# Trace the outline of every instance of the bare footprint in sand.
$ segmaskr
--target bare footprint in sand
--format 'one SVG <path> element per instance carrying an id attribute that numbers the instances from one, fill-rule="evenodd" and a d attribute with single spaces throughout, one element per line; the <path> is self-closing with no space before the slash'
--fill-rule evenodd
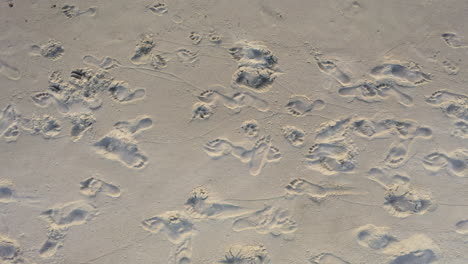
<path id="1" fill-rule="evenodd" d="M 361 246 L 375 250 L 381 250 L 387 247 L 391 244 L 397 242 L 396 238 L 389 234 L 389 228 L 384 226 L 376 226 L 371 224 L 367 224 L 358 228 L 356 233 L 357 241 Z"/>
<path id="2" fill-rule="evenodd" d="M 91 7 L 85 10 L 81 10 L 77 7 L 73 5 L 67 4 L 65 4 L 61 9 L 62 13 L 68 18 L 73 18 L 84 15 L 90 16 L 94 16 L 97 12 L 97 7 Z"/>
<path id="3" fill-rule="evenodd" d="M 168 12 L 168 7 L 165 3 L 155 2 L 155 3 L 148 6 L 147 7 L 152 13 L 158 15 L 158 16 L 162 16 L 164 14 Z"/>
<path id="4" fill-rule="evenodd" d="M 148 162 L 148 158 L 139 150 L 138 143 L 135 138 L 135 135 L 144 130 L 149 129 L 152 125 L 152 121 L 151 117 L 141 116 L 133 120 L 117 122 L 112 130 L 97 142 L 93 144 L 98 154 L 108 159 L 117 161 L 129 168 L 138 169 L 144 168 Z"/>
<path id="5" fill-rule="evenodd" d="M 143 220 L 142 225 L 144 229 L 152 233 L 161 233 L 174 245 L 169 255 L 169 259 L 168 263 L 187 264 L 191 263 L 192 253 L 192 241 L 195 230 L 192 222 L 187 215 L 182 212 L 176 211 L 168 211 L 168 212 Z"/>
<path id="6" fill-rule="evenodd" d="M 303 117 L 301 116 L 306 116 L 313 111 L 318 110 L 320 110 L 324 108 L 325 102 L 322 100 L 318 99 L 314 101 L 311 100 L 307 97 L 303 95 L 294 95 L 290 97 L 288 102 L 285 106 L 286 111 L 290 114 L 294 116 Z"/>
<path id="7" fill-rule="evenodd" d="M 450 92 L 446 90 L 440 90 L 435 92 L 426 98 L 426 102 L 431 105 L 439 108 L 448 116 L 452 118 L 464 121 L 468 121 L 468 97 L 467 95 Z"/>
<path id="8" fill-rule="evenodd" d="M 19 127 L 19 123 L 21 120 L 21 116 L 14 106 L 10 104 L 11 105 L 8 105 L 1 111 L 0 116 L 0 136 L 7 142 L 15 142 L 21 133 Z"/>
<path id="9" fill-rule="evenodd" d="M 146 90 L 143 88 L 136 89 L 132 89 L 130 88 L 128 83 L 121 81 L 117 81 L 113 83 L 113 84 L 108 90 L 110 93 L 112 98 L 116 101 L 120 103 L 132 103 L 137 100 L 144 99 L 146 94 Z"/>
<path id="10" fill-rule="evenodd" d="M 279 74 L 279 70 L 277 65 L 278 59 L 269 48 L 262 43 L 244 40 L 236 43 L 228 50 L 234 60 L 238 61 L 238 67 L 232 77 L 232 86 L 236 88 L 246 88 L 258 93 L 267 92 L 271 87 L 274 81 Z"/>
<path id="11" fill-rule="evenodd" d="M 281 236 L 283 235 L 287 237 L 290 234 L 294 233 L 297 229 L 297 225 L 288 210 L 281 208 L 267 205 L 262 209 L 258 211 L 236 218 L 233 223 L 233 230 L 237 232 L 248 230 L 253 230 L 260 234 L 270 234 L 274 236 Z"/>
<path id="12" fill-rule="evenodd" d="M 386 63 L 376 66 L 370 70 L 370 74 L 377 79 L 382 79 L 389 78 L 395 80 L 395 82 L 402 84 L 413 85 L 418 85 L 430 82 L 431 78 L 431 75 L 422 71 L 418 65 L 414 63 L 408 63 L 395 62 L 391 63 Z"/>
<path id="13" fill-rule="evenodd" d="M 289 144 L 295 147 L 301 147 L 304 145 L 306 133 L 305 131 L 301 129 L 294 126 L 285 126 L 283 127 L 282 128 L 284 137 Z"/>
<path id="14" fill-rule="evenodd" d="M 462 177 L 466 177 L 468 172 L 468 149 L 457 149 L 449 153 L 439 152 L 434 152 L 427 155 L 423 158 L 423 164 L 426 169 L 434 173 L 445 172 L 451 175 Z"/>
<path id="15" fill-rule="evenodd" d="M 351 118 L 347 117 L 325 122 L 320 125 L 316 132 L 315 143 L 310 147 L 308 152 L 305 156 L 305 162 L 309 169 L 318 171 L 326 175 L 333 175 L 342 172 L 350 172 L 354 170 L 356 166 L 355 158 L 358 153 L 353 142 L 348 135 L 348 131 L 350 130 Z"/>
<path id="16" fill-rule="evenodd" d="M 390 228 L 383 226 L 375 226 L 370 224 L 359 227 L 356 231 L 357 241 L 361 246 L 390 256 L 391 261 L 387 263 L 394 264 L 429 264 L 435 261 L 440 250 L 436 244 L 427 236 L 423 234 L 416 234 L 409 237 L 407 239 L 401 240 L 390 234 Z"/>
<path id="17" fill-rule="evenodd" d="M 460 220 L 462 221 L 458 221 L 455 225 L 455 230 L 457 233 L 465 235 L 468 234 L 468 220 Z"/>
<path id="18" fill-rule="evenodd" d="M 253 138 L 258 136 L 260 130 L 259 123 L 255 120 L 247 120 L 243 122 L 241 126 L 241 130 L 245 136 Z"/>
<path id="19" fill-rule="evenodd" d="M 464 41 L 458 34 L 452 32 L 442 33 L 441 36 L 442 39 L 449 47 L 454 48 L 464 48 L 468 47 L 468 42 Z"/>
<path id="20" fill-rule="evenodd" d="M 252 176 L 256 176 L 260 174 L 262 170 L 268 163 L 277 162 L 281 159 L 282 155 L 278 148 L 272 145 L 271 137 L 267 136 L 268 137 L 263 137 L 257 140 L 255 144 L 252 148 L 248 149 L 233 143 L 229 140 L 219 138 L 211 141 L 204 145 L 204 149 L 207 154 L 214 159 L 218 159 L 231 154 L 242 162 L 247 163 L 249 167 L 249 171 Z"/>
<path id="21" fill-rule="evenodd" d="M 115 59 L 110 57 L 106 56 L 101 59 L 98 59 L 98 58 L 91 55 L 87 55 L 83 57 L 83 62 L 88 65 L 96 67 L 104 70 L 108 70 L 116 68 L 121 67 L 121 63 Z"/>
<path id="22" fill-rule="evenodd" d="M 185 204 L 185 209 L 188 215 L 195 219 L 224 219 L 232 218 L 246 213 L 248 211 L 244 208 L 231 204 L 221 201 L 212 195 L 208 193 L 206 189 L 202 187 L 196 187 L 192 192 L 187 200 Z"/>
<path id="23" fill-rule="evenodd" d="M 69 229 L 76 226 L 82 225 L 86 223 L 96 216 L 98 212 L 94 206 L 84 201 L 76 201 L 69 203 L 58 205 L 42 213 L 41 216 L 49 225 L 48 230 L 48 237 L 47 239 L 39 250 L 40 256 L 44 258 L 52 257 L 62 245 Z"/>
<path id="24" fill-rule="evenodd" d="M 407 94 L 401 91 L 401 89 L 406 88 L 414 88 L 414 86 L 405 85 L 396 83 L 393 79 L 379 79 L 377 80 L 365 80 L 356 84 L 354 84 L 342 87 L 338 90 L 338 94 L 344 97 L 348 97 L 362 101 L 368 103 L 380 102 L 387 99 L 390 97 L 396 98 L 397 102 L 405 106 L 411 106 L 413 103 L 413 98 Z"/>
<path id="25" fill-rule="evenodd" d="M 270 258 L 266 249 L 263 245 L 233 245 L 226 251 L 224 259 L 215 263 L 223 264 L 270 264 L 271 262 Z"/>
<path id="26" fill-rule="evenodd" d="M 360 193 L 353 191 L 353 188 L 343 186 L 339 185 L 325 184 L 327 185 L 316 184 L 301 178 L 296 178 L 291 181 L 285 188 L 288 196 L 300 196 L 305 195 L 311 200 L 316 203 L 320 203 L 324 200 L 328 198 L 339 196 L 359 195 Z"/>
<path id="27" fill-rule="evenodd" d="M 22 264 L 35 263 L 23 257 L 23 251 L 19 243 L 15 240 L 3 234 L 0 234 L 0 260 L 2 264 Z"/>
<path id="28" fill-rule="evenodd" d="M 70 121 L 72 125 L 72 127 L 70 133 L 70 137 L 73 142 L 75 142 L 81 139 L 84 134 L 90 129 L 96 121 L 95 115 L 91 114 L 71 114 L 66 116 Z"/>
<path id="29" fill-rule="evenodd" d="M 131 62 L 136 65 L 148 64 L 151 54 L 152 50 L 155 46 L 155 43 L 153 39 L 153 35 L 144 33 L 140 35 L 135 48 L 134 53 L 130 59 Z"/>
<path id="30" fill-rule="evenodd" d="M 45 139 L 51 139 L 55 138 L 60 134 L 62 130 L 62 126 L 60 121 L 56 118 L 48 115 L 39 116 L 33 115 L 32 118 L 23 118 L 20 124 L 21 128 L 26 131 L 32 135 L 41 135 Z"/>
<path id="31" fill-rule="evenodd" d="M 31 46 L 31 50 L 30 54 L 34 56 L 41 56 L 43 57 L 54 61 L 59 59 L 63 56 L 65 51 L 63 47 L 62 43 L 54 39 L 51 39 L 44 43 L 39 45 L 35 45 Z"/>
<path id="32" fill-rule="evenodd" d="M 368 173 L 370 179 L 381 185 L 385 189 L 383 208 L 389 212 L 392 215 L 399 218 L 405 218 L 414 215 L 422 215 L 432 211 L 436 210 L 437 206 L 433 200 L 432 196 L 426 191 L 420 189 L 416 189 L 411 186 L 409 177 L 399 174 L 390 175 L 390 173 L 379 168 L 372 168 Z"/>
<path id="33" fill-rule="evenodd" d="M 269 103 L 266 101 L 255 95 L 245 91 L 243 92 L 236 92 L 232 94 L 227 93 L 222 91 L 226 89 L 224 87 L 215 85 L 212 89 L 203 91 L 197 98 L 200 102 L 195 103 L 192 109 L 192 118 L 204 119 L 208 119 L 213 114 L 213 109 L 217 107 L 220 104 L 229 109 L 237 113 L 241 111 L 244 108 L 253 108 L 261 112 L 265 112 L 269 110 Z"/>
<path id="34" fill-rule="evenodd" d="M 84 195 L 90 197 L 96 197 L 97 195 L 101 193 L 105 195 L 110 197 L 115 198 L 119 197 L 121 195 L 121 191 L 119 187 L 115 185 L 102 180 L 100 175 L 97 175 L 93 176 L 86 179 L 81 182 L 80 183 L 80 192 Z"/>
<path id="35" fill-rule="evenodd" d="M 348 74 L 344 72 L 341 68 L 337 66 L 337 61 L 333 59 L 325 57 L 320 53 L 316 52 L 314 56 L 315 61 L 320 71 L 325 74 L 328 75 L 337 81 L 342 85 L 347 85 L 351 83 L 351 79 Z"/>
<path id="36" fill-rule="evenodd" d="M 0 59 L 0 74 L 11 80 L 15 80 L 14 81 L 21 79 L 21 72 L 16 67 L 12 66 L 6 62 Z"/>

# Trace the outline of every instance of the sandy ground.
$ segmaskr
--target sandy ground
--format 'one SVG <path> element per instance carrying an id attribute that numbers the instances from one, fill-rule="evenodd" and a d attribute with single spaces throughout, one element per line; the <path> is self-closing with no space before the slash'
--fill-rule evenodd
<path id="1" fill-rule="evenodd" d="M 113 263 L 154 264 L 224 263 L 401 264 L 468 264 L 468 106 L 467 83 L 468 56 L 467 1 L 403 1 L 338 0 L 326 1 L 225 1 L 106 1 L 2 0 L 0 12 L 0 264 L 30 263 L 103 264 Z"/>

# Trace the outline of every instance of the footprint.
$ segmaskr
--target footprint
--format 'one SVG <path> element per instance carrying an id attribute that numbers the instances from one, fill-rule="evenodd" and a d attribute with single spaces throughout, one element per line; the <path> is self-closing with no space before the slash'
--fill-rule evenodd
<path id="1" fill-rule="evenodd" d="M 21 119 L 20 115 L 13 105 L 9 104 L 1 111 L 0 116 L 0 136 L 2 136 L 6 142 L 12 142 L 16 141 L 20 134 L 19 128 L 18 127 L 18 123 Z"/>
<path id="2" fill-rule="evenodd" d="M 88 65 L 97 67 L 104 70 L 108 70 L 116 68 L 121 67 L 121 63 L 115 59 L 114 59 L 110 57 L 106 56 L 101 59 L 98 59 L 98 58 L 91 55 L 87 55 L 83 57 L 83 62 Z"/>
<path id="3" fill-rule="evenodd" d="M 350 117 L 329 121 L 321 124 L 317 130 L 317 133 L 315 139 L 315 144 L 309 149 L 305 162 L 310 169 L 318 171 L 326 175 L 332 175 L 341 172 L 350 172 L 356 167 L 355 160 L 355 156 L 358 154 L 351 139 L 347 135 L 350 129 L 351 119 Z"/>
<path id="4" fill-rule="evenodd" d="M 342 85 L 346 85 L 350 83 L 351 79 L 348 74 L 345 73 L 341 68 L 337 66 L 336 62 L 337 61 L 332 59 L 324 57 L 323 55 L 318 52 L 314 55 L 314 58 L 316 62 L 318 67 L 321 72 L 330 76 L 340 83 Z"/>
<path id="5" fill-rule="evenodd" d="M 312 102 L 308 97 L 301 95 L 294 95 L 289 98 L 289 102 L 285 105 L 286 111 L 290 114 L 294 116 L 305 116 L 309 113 L 315 110 L 320 110 L 324 108 L 325 102 L 319 99 Z"/>
<path id="6" fill-rule="evenodd" d="M 37 116 L 33 115 L 33 117 L 29 119 L 23 118 L 21 121 L 21 128 L 33 135 L 41 135 L 45 139 L 51 139 L 55 138 L 60 134 L 62 130 L 62 126 L 60 122 L 55 118 L 49 115 Z"/>
<path id="7" fill-rule="evenodd" d="M 435 263 L 438 257 L 437 256 L 440 250 L 436 244 L 428 236 L 421 234 L 415 234 L 408 238 L 400 241 L 391 245 L 385 249 L 384 254 L 391 255 L 393 260 L 388 263 L 392 264 L 426 264 Z"/>
<path id="8" fill-rule="evenodd" d="M 192 239 L 195 230 L 192 222 L 183 212 L 175 211 L 169 211 L 160 215 L 152 217 L 142 221 L 142 225 L 144 229 L 152 233 L 161 233 L 173 244 L 173 248 L 170 254 L 168 263 L 187 264 L 191 263 L 192 251 Z"/>
<path id="9" fill-rule="evenodd" d="M 198 109 L 200 106 L 205 109 L 209 108 L 211 110 L 219 104 L 221 104 L 225 107 L 236 112 L 240 112 L 243 108 L 248 107 L 253 108 L 259 111 L 264 112 L 269 111 L 269 103 L 266 101 L 248 92 L 237 92 L 231 95 L 218 90 L 224 87 L 219 87 L 214 89 L 204 91 L 197 97 L 200 102 L 195 103 L 193 109 Z"/>
<path id="10" fill-rule="evenodd" d="M 436 261 L 436 256 L 432 250 L 427 249 L 425 250 L 418 250 L 401 255 L 397 257 L 388 264 L 427 264 L 432 263 Z"/>
<path id="11" fill-rule="evenodd" d="M 132 120 L 118 122 L 114 125 L 114 129 L 94 144 L 97 153 L 108 159 L 117 161 L 129 168 L 138 169 L 144 168 L 148 162 L 148 158 L 140 151 L 137 140 L 133 137 L 141 131 L 150 128 L 152 125 L 152 118 L 142 116 Z"/>
<path id="12" fill-rule="evenodd" d="M 16 67 L 12 66 L 4 61 L 0 59 L 0 74 L 1 74 L 7 78 L 15 81 L 20 79 L 21 78 L 21 74 L 19 70 Z"/>
<path id="13" fill-rule="evenodd" d="M 154 233 L 162 233 L 171 243 L 176 244 L 182 243 L 184 240 L 191 239 L 194 229 L 193 224 L 185 214 L 185 213 L 177 211 L 169 211 L 160 215 L 145 219 L 142 223 L 143 228 L 148 231 Z"/>
<path id="14" fill-rule="evenodd" d="M 274 236 L 278 236 L 290 234 L 297 230 L 297 226 L 296 222 L 292 219 L 290 214 L 288 210 L 281 208 L 270 206 L 265 206 L 264 208 L 258 211 L 242 216 L 236 219 L 233 224 L 233 230 L 237 232 L 248 230 L 253 230 L 260 234 L 270 234 Z"/>
<path id="15" fill-rule="evenodd" d="M 130 60 L 133 64 L 138 65 L 146 64 L 149 62 L 151 55 L 152 50 L 155 46 L 155 45 L 152 34 L 151 34 L 144 33 L 139 36 L 139 39 L 136 45 L 134 53 Z"/>
<path id="16" fill-rule="evenodd" d="M 62 13 L 68 18 L 72 18 L 77 17 L 83 15 L 93 16 L 96 14 L 97 10 L 97 8 L 95 7 L 91 7 L 86 10 L 83 11 L 81 10 L 77 7 L 73 5 L 69 5 L 67 4 L 62 7 Z"/>
<path id="17" fill-rule="evenodd" d="M 455 231 L 460 234 L 464 234 L 462 235 L 468 234 L 468 220 L 464 220 L 457 222 L 455 225 Z"/>
<path id="18" fill-rule="evenodd" d="M 212 107 L 208 104 L 202 102 L 198 102 L 194 104 L 192 110 L 192 119 L 196 119 L 205 120 L 209 119 L 214 113 Z"/>
<path id="19" fill-rule="evenodd" d="M 146 7 L 151 11 L 151 12 L 159 16 L 161 16 L 166 13 L 168 12 L 168 6 L 164 3 L 157 2 L 153 4 Z"/>
<path id="20" fill-rule="evenodd" d="M 67 229 L 56 226 L 52 226 L 54 227 L 49 227 L 47 234 L 47 240 L 44 242 L 39 250 L 39 253 L 40 257 L 45 258 L 49 258 L 55 255 L 56 254 L 58 249 L 63 246 L 63 243 L 65 238 L 67 234 Z"/>
<path id="21" fill-rule="evenodd" d="M 403 218 L 417 214 L 421 215 L 427 213 L 425 212 L 433 211 L 436 207 L 430 196 L 426 194 L 421 191 L 413 189 L 407 182 L 402 184 L 396 184 L 388 188 L 385 194 L 385 199 L 384 208 L 392 215 L 401 218 Z"/>
<path id="22" fill-rule="evenodd" d="M 184 63 L 185 64 L 192 64 L 198 61 L 199 57 L 198 52 L 195 52 L 185 48 L 180 48 L 176 50 L 176 54 L 180 62 Z"/>
<path id="23" fill-rule="evenodd" d="M 33 45 L 31 48 L 31 54 L 34 55 L 39 55 L 54 61 L 60 59 L 64 54 L 64 49 L 62 43 L 54 39 L 51 39 L 46 42 L 40 45 Z"/>
<path id="24" fill-rule="evenodd" d="M 387 155 L 384 160 L 385 163 L 388 167 L 393 168 L 398 168 L 402 166 L 409 160 L 408 149 L 408 143 L 404 144 L 406 142 L 402 141 L 400 142 L 394 143 L 390 146 L 388 152 L 387 150 Z"/>
<path id="25" fill-rule="evenodd" d="M 281 129 L 283 130 L 283 135 L 289 144 L 295 147 L 300 147 L 304 145 L 305 138 L 306 134 L 303 130 L 293 126 L 285 126 Z"/>
<path id="26" fill-rule="evenodd" d="M 0 180 L 0 203 L 8 203 L 14 201 L 13 195 L 13 191 L 11 187 L 12 184 L 10 182 L 2 180 Z"/>
<path id="27" fill-rule="evenodd" d="M 66 204 L 58 205 L 42 213 L 40 217 L 47 221 L 49 225 L 48 232 L 48 237 L 39 250 L 40 256 L 44 258 L 52 257 L 62 245 L 65 237 L 68 231 L 71 227 L 85 224 L 97 215 L 99 213 L 94 206 L 84 201 L 75 201 Z"/>
<path id="28" fill-rule="evenodd" d="M 437 206 L 428 192 L 416 189 L 411 186 L 409 177 L 399 174 L 389 174 L 389 172 L 379 168 L 373 168 L 368 171 L 369 179 L 374 181 L 381 185 L 386 190 L 384 197 L 385 200 L 383 208 L 395 217 L 404 218 L 417 214 L 421 215 L 434 210 L 438 207 Z"/>
<path id="29" fill-rule="evenodd" d="M 234 146 L 232 142 L 226 139 L 218 138 L 217 139 L 210 141 L 204 145 L 203 149 L 211 158 L 216 159 L 229 155 L 232 153 Z M 246 150 L 242 148 L 239 152 L 243 152 Z"/>
<path id="30" fill-rule="evenodd" d="M 322 253 L 312 258 L 308 261 L 312 264 L 350 264 L 350 262 L 348 262 L 341 258 L 331 253 Z"/>
<path id="31" fill-rule="evenodd" d="M 3 261 L 1 262 L 6 264 L 25 263 L 29 263 L 24 259 L 22 257 L 22 251 L 20 247 L 18 242 L 6 236 L 7 235 L 0 234 L 0 261 Z"/>
<path id="32" fill-rule="evenodd" d="M 185 209 L 188 215 L 195 219 L 205 219 L 209 218 L 216 219 L 225 219 L 235 217 L 240 215 L 245 214 L 246 210 L 241 207 L 234 205 L 222 202 L 218 200 L 214 197 L 209 194 L 205 188 L 201 187 L 196 187 L 192 192 L 185 204 Z"/>
<path id="33" fill-rule="evenodd" d="M 224 264 L 270 264 L 270 258 L 266 249 L 263 245 L 233 245 L 226 251 L 224 259 L 218 262 Z"/>
<path id="34" fill-rule="evenodd" d="M 321 202 L 329 197 L 351 195 L 355 195 L 360 194 L 352 191 L 351 192 L 352 188 L 336 185 L 331 185 L 327 186 L 316 184 L 300 178 L 296 178 L 291 181 L 285 188 L 288 195 L 295 196 L 300 196 L 305 195 L 311 200 L 317 203 Z"/>
<path id="35" fill-rule="evenodd" d="M 273 146 L 270 137 L 263 137 L 257 141 L 253 149 L 246 151 L 242 153 L 241 157 L 250 157 L 248 162 L 250 169 L 249 171 L 252 176 L 256 176 L 260 174 L 264 166 L 269 163 L 274 162 L 278 162 L 282 156 L 281 152 L 277 148 Z"/>
<path id="36" fill-rule="evenodd" d="M 131 90 L 128 84 L 128 83 L 121 81 L 116 81 L 107 89 L 110 93 L 112 98 L 116 101 L 120 103 L 128 103 L 136 101 L 144 98 L 146 93 L 145 89 L 141 88 L 142 89 L 137 89 Z"/>
<path id="37" fill-rule="evenodd" d="M 259 93 L 267 92 L 271 87 L 274 81 L 279 74 L 277 66 L 278 59 L 277 58 L 268 47 L 258 42 L 251 42 L 243 40 L 236 43 L 228 51 L 231 55 L 238 63 L 238 67 L 232 77 L 232 86 L 236 88 L 246 88 Z"/>
<path id="38" fill-rule="evenodd" d="M 48 90 L 38 93 L 32 94 L 32 99 L 38 106 L 45 107 L 54 102 L 61 113 L 82 113 L 99 108 L 102 104 L 102 99 L 99 98 L 99 93 L 108 89 L 113 80 L 103 72 L 93 70 L 86 68 L 81 68 L 71 71 L 70 77 L 68 81 L 64 80 L 60 72 L 56 71 L 51 74 L 49 78 L 49 86 Z"/>
<path id="39" fill-rule="evenodd" d="M 157 53 L 152 53 L 150 57 L 150 62 L 149 64 L 156 70 L 161 70 L 167 67 L 168 65 L 168 60 L 165 55 Z"/>
<path id="40" fill-rule="evenodd" d="M 117 186 L 110 183 L 106 182 L 101 179 L 100 180 L 100 175 L 95 175 L 97 176 L 90 177 L 80 182 L 80 192 L 84 195 L 90 197 L 94 197 L 98 195 L 99 193 L 103 193 L 105 195 L 110 197 L 115 198 L 119 197 L 121 194 L 120 188 Z"/>
<path id="41" fill-rule="evenodd" d="M 208 39 L 211 43 L 216 44 L 221 44 L 222 42 L 223 36 L 218 33 L 213 31 L 208 34 Z"/>
<path id="42" fill-rule="evenodd" d="M 398 83 L 402 82 L 407 83 L 411 85 L 418 85 L 426 83 L 431 80 L 431 76 L 421 70 L 419 66 L 414 63 L 401 64 L 399 63 L 384 63 L 386 64 L 379 65 L 371 69 L 370 74 L 375 78 L 379 79 L 383 78 L 387 78 L 394 79 Z"/>
<path id="43" fill-rule="evenodd" d="M 398 174 L 390 175 L 387 172 L 380 168 L 371 168 L 368 172 L 369 177 L 368 178 L 373 181 L 374 181 L 382 186 L 386 190 L 395 185 L 401 185 L 408 184 L 410 180 L 409 178 L 403 175 Z"/>
<path id="44" fill-rule="evenodd" d="M 258 122 L 255 120 L 247 120 L 243 122 L 241 126 L 241 129 L 246 136 L 249 137 L 257 137 L 260 129 L 259 126 Z"/>
<path id="45" fill-rule="evenodd" d="M 442 61 L 441 63 L 444 70 L 448 75 L 457 75 L 460 69 L 457 65 L 457 64 L 447 59 L 447 60 Z"/>
<path id="46" fill-rule="evenodd" d="M 340 172 L 349 172 L 354 170 L 356 166 L 354 157 L 358 154 L 357 153 L 353 146 L 351 142 L 346 140 L 340 140 L 336 141 L 331 141 L 328 143 L 317 143 L 312 146 L 306 156 L 306 163 L 310 169 L 318 171 L 326 175 L 332 175 L 336 174 Z"/>
<path id="47" fill-rule="evenodd" d="M 71 114 L 66 117 L 70 119 L 72 126 L 70 133 L 71 141 L 75 142 L 81 139 L 81 138 L 93 125 L 96 121 L 96 119 L 94 115 L 90 114 Z"/>
<path id="48" fill-rule="evenodd" d="M 234 105 L 230 105 L 229 101 L 225 101 L 225 107 L 226 107 L 233 110 L 239 110 L 244 107 L 250 107 L 255 109 L 261 112 L 267 112 L 269 109 L 269 103 L 266 101 L 248 92 L 239 92 L 235 94 L 231 97 L 231 101 L 234 102 Z"/>
<path id="49" fill-rule="evenodd" d="M 201 42 L 203 38 L 201 34 L 195 31 L 192 31 L 189 36 L 189 38 L 191 42 L 193 45 L 197 45 Z"/>
<path id="50" fill-rule="evenodd" d="M 457 149 L 450 153 L 438 152 L 434 152 L 427 155 L 423 159 L 423 163 L 424 167 L 428 170 L 436 173 L 442 171 L 446 171 L 448 174 L 453 175 L 460 177 L 464 177 L 468 175 L 468 150 L 464 149 Z"/>
<path id="51" fill-rule="evenodd" d="M 321 141 L 327 141 L 342 140 L 348 132 L 351 119 L 350 117 L 344 117 L 346 118 L 341 118 L 334 120 L 328 121 L 320 124 L 318 130 L 317 128 L 316 140 Z"/>
<path id="52" fill-rule="evenodd" d="M 351 97 L 363 102 L 370 103 L 379 102 L 385 100 L 390 97 L 394 97 L 397 101 L 399 103 L 405 106 L 411 106 L 413 102 L 413 98 L 407 94 L 400 91 L 401 88 L 413 88 L 413 86 L 407 86 L 397 83 L 393 80 L 389 79 L 380 79 L 372 81 L 366 80 L 362 82 L 348 86 L 341 87 L 338 91 L 338 95 L 345 97 Z"/>
<path id="53" fill-rule="evenodd" d="M 464 139 L 468 139 L 468 124 L 467 122 L 459 121 L 461 122 L 457 122 L 454 124 L 455 128 L 452 132 L 452 135 L 456 137 Z"/>
<path id="54" fill-rule="evenodd" d="M 376 250 L 380 250 L 384 249 L 393 243 L 399 242 L 395 237 L 394 237 L 389 234 L 389 228 L 382 226 L 377 226 L 370 224 L 359 227 L 357 230 L 357 242 L 363 247 L 364 247 Z"/>
<path id="55" fill-rule="evenodd" d="M 464 48 L 468 47 L 467 43 L 459 36 L 455 33 L 452 32 L 442 33 L 441 37 L 448 46 L 452 48 Z"/>
<path id="56" fill-rule="evenodd" d="M 468 96 L 460 94 L 450 92 L 446 90 L 440 90 L 435 92 L 430 96 L 425 98 L 427 103 L 439 108 L 448 116 L 458 120 L 468 121 Z"/>
<path id="57" fill-rule="evenodd" d="M 268 68 L 259 68 L 243 66 L 237 69 L 234 73 L 232 77 L 233 81 L 233 87 L 240 87 L 249 88 L 257 92 L 264 92 L 268 91 L 271 87 L 273 83 L 276 78 L 277 74 L 276 72 Z"/>
<path id="58" fill-rule="evenodd" d="M 226 156 L 230 154 L 240 160 L 240 161 L 249 165 L 249 171 L 252 176 L 256 176 L 260 174 L 263 167 L 267 165 L 268 163 L 277 162 L 281 159 L 282 155 L 278 148 L 272 146 L 271 137 L 267 136 L 259 139 L 251 149 L 247 149 L 241 146 L 236 145 L 229 140 L 220 138 L 211 141 L 205 144 L 204 150 L 211 158 L 216 159 Z"/>
<path id="59" fill-rule="evenodd" d="M 43 218 L 51 225 L 57 226 L 63 228 L 67 228 L 84 224 L 97 215 L 97 211 L 94 206 L 85 201 L 78 200 L 80 201 L 76 201 L 56 206 L 43 212 L 40 216 Z"/>

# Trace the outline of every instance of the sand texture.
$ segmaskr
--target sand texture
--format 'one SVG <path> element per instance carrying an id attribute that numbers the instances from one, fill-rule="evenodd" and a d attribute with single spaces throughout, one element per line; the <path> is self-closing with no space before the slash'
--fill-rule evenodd
<path id="1" fill-rule="evenodd" d="M 468 264 L 468 2 L 460 0 L 392 0 L 193 0 L 141 1 L 119 0 L 1 0 L 0 13 L 0 264 L 377 264 Z"/>

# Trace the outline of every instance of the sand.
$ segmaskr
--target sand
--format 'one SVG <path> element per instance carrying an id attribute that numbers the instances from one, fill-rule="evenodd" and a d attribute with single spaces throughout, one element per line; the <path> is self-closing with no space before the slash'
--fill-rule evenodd
<path id="1" fill-rule="evenodd" d="M 155 264 L 268 264 L 464 264 L 468 263 L 468 88 L 468 56 L 467 3 L 457 0 L 376 1 L 364 0 L 298 1 L 152 1 L 50 0 L 4 0 L 0 5 L 0 264 L 106 264 L 110 263 Z"/>

